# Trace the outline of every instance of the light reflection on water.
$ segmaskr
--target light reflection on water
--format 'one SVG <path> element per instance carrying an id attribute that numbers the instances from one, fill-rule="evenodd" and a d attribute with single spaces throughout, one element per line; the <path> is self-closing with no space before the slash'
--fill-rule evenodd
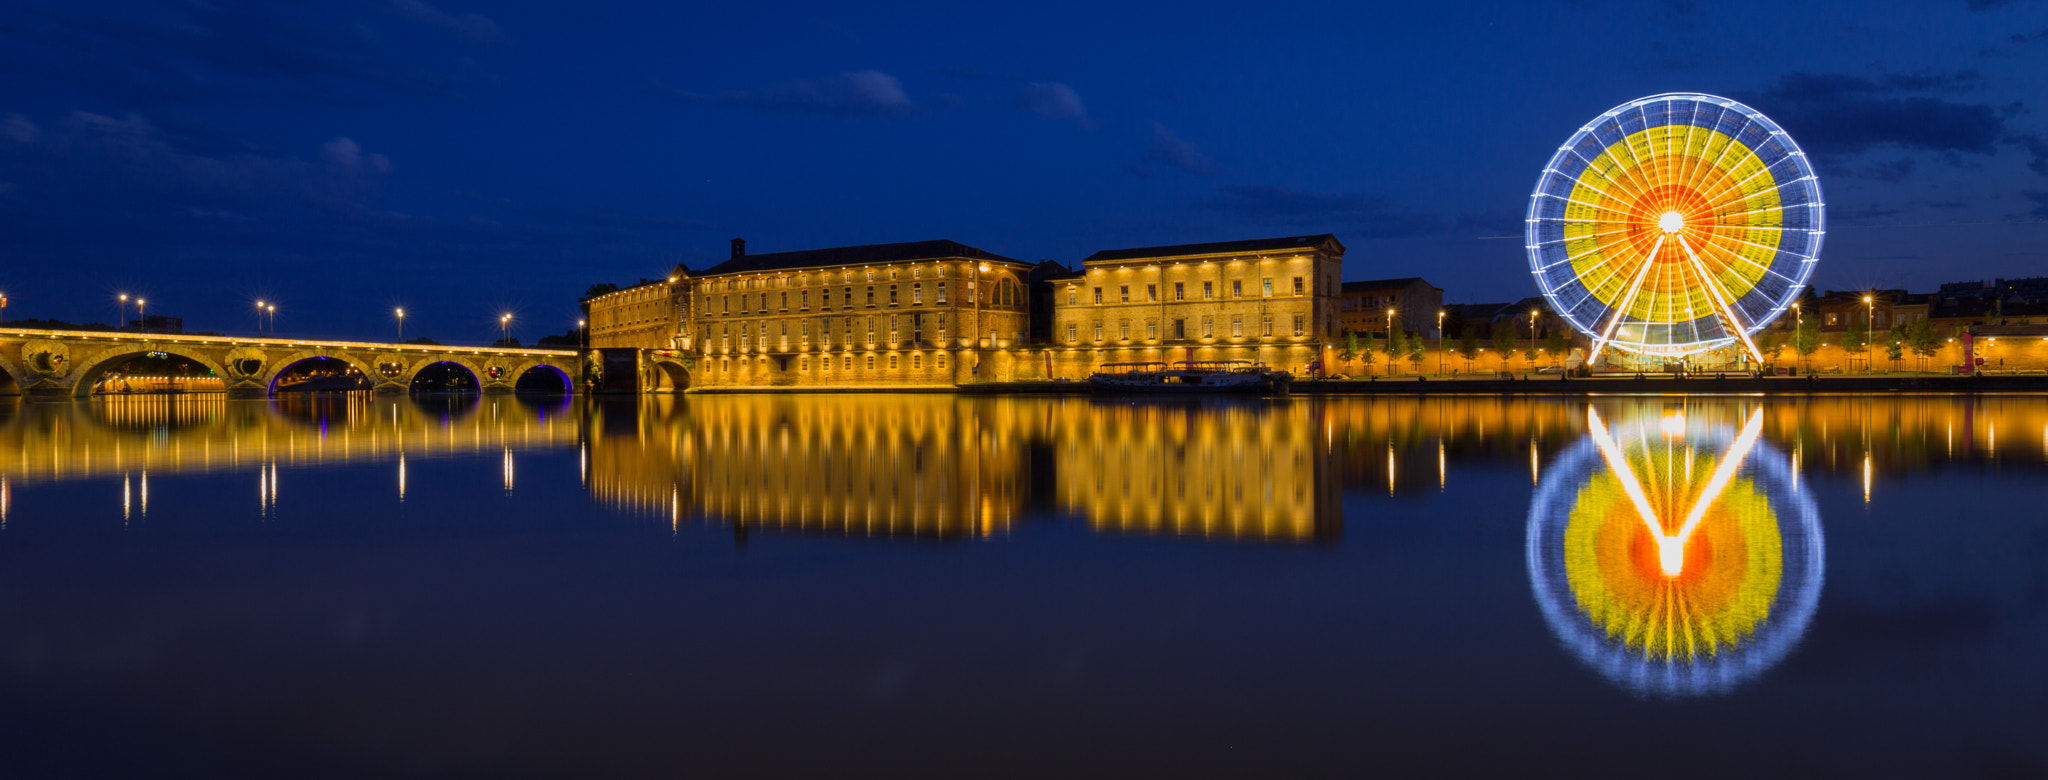
<path id="1" fill-rule="evenodd" d="M 1666 706 L 1665 697 L 1723 710 L 1648 710 L 1754 722 L 1782 734 L 1824 719 L 1804 707 L 1861 691 L 1886 691 L 1904 703 L 1837 737 L 1849 749 L 1895 721 L 1966 748 L 2001 727 L 2038 734 L 2048 539 L 2022 495 L 2048 470 L 2048 399 L 2038 397 L 1544 398 L 1103 401 L 942 395 L 651 397 L 637 400 L 354 395 L 229 402 L 205 397 L 106 398 L 80 403 L 0 402 L 0 680 L 85 700 L 107 693 L 46 682 L 54 658 L 99 659 L 118 647 L 172 647 L 136 675 L 190 676 L 223 689 L 241 684 L 234 673 L 180 666 L 164 657 L 223 656 L 248 663 L 309 651 L 277 644 L 261 623 L 331 607 L 346 637 L 387 637 L 381 667 L 319 667 L 370 687 L 448 677 L 468 691 L 519 687 L 521 675 L 464 676 L 476 659 L 502 658 L 523 670 L 589 664 L 603 691 L 641 686 L 707 699 L 680 710 L 770 708 L 786 719 L 820 701 L 878 745 L 895 733 L 945 733 L 961 722 L 1018 718 L 1035 728 L 1071 717 L 1069 740 L 1157 722 L 1161 733 L 1256 739 L 1243 713 L 1303 708 L 1284 740 L 1354 756 L 1357 741 L 1423 723 L 1435 711 L 1524 713 L 1553 705 L 1627 735 L 1658 722 L 1633 707 Z M 974 718 L 864 709 L 869 698 L 940 677 L 986 709 L 949 695 L 932 712 L 966 707 Z M 688 659 L 734 679 L 735 693 L 701 677 L 607 678 L 600 669 L 643 648 L 639 672 Z M 430 689 L 400 698 L 424 723 L 475 716 L 464 696 Z M 1455 744 L 1391 738 L 1378 751 L 1454 762 Z M 692 722 L 713 753 L 746 737 L 717 719 Z M 1013 647 L 1056 647 L 1056 672 L 1019 677 L 1039 656 L 1006 657 Z M 339 559 L 294 581 L 270 560 Z M 1947 724 L 1923 714 L 1958 711 L 1953 696 L 1987 713 Z M 566 710 L 601 711 L 619 698 L 565 696 Z M 2027 768 L 2047 759 L 2016 747 L 1996 759 Z M 1900 764 L 1940 774 L 1956 767 L 1939 755 Z M 332 744 L 378 739 L 375 722 Z M 666 699 L 649 722 L 686 717 Z M 138 618 L 120 605 L 143 600 L 156 606 Z M 286 687 L 316 698 L 326 681 Z"/>

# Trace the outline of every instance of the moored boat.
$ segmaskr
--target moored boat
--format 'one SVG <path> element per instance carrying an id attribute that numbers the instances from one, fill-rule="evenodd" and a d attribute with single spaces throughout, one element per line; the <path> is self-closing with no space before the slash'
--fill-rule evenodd
<path id="1" fill-rule="evenodd" d="M 1200 361 L 1109 363 L 1101 366 L 1088 378 L 1092 388 L 1098 392 L 1156 393 L 1173 394 L 1261 393 L 1273 391 L 1277 382 L 1284 382 L 1289 376 L 1285 372 L 1269 370 L 1264 364 L 1246 360 Z"/>

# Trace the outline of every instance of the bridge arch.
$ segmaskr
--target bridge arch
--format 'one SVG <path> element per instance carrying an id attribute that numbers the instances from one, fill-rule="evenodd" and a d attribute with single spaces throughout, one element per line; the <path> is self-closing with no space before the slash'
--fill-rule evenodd
<path id="1" fill-rule="evenodd" d="M 530 390 L 544 392 L 555 392 L 553 388 L 544 389 L 527 386 L 530 373 L 538 371 L 544 372 L 551 378 L 546 381 L 551 385 L 554 378 L 560 381 L 560 393 L 574 393 L 575 384 L 572 375 L 566 370 L 548 361 L 530 360 L 515 367 L 511 373 L 509 384 L 516 390 Z"/>
<path id="2" fill-rule="evenodd" d="M 311 360 L 328 359 L 344 361 L 359 372 L 371 387 L 381 383 L 382 377 L 372 364 L 355 355 L 344 352 L 317 350 L 300 350 L 278 360 L 272 361 L 264 370 L 262 382 L 268 394 L 275 395 L 277 391 L 277 381 L 294 367 Z"/>
<path id="3" fill-rule="evenodd" d="M 30 374 L 3 357 L 0 357 L 0 396 L 9 396 L 25 394 L 30 384 L 33 380 Z"/>
<path id="4" fill-rule="evenodd" d="M 224 367 L 201 352 L 173 345 L 145 342 L 109 344 L 101 353 L 79 361 L 68 377 L 73 398 L 91 398 L 94 386 L 111 365 L 136 356 L 154 352 L 189 360 L 205 368 L 226 385 L 233 382 Z"/>
<path id="5" fill-rule="evenodd" d="M 454 355 L 443 355 L 427 357 L 416 362 L 404 373 L 401 382 L 408 392 L 417 390 L 415 383 L 421 373 L 430 368 L 439 365 L 453 365 L 462 369 L 476 382 L 477 389 L 481 391 L 487 384 L 484 370 L 479 366 Z"/>
<path id="6" fill-rule="evenodd" d="M 651 361 L 647 390 L 652 392 L 671 393 L 680 393 L 685 391 L 691 386 L 691 377 L 689 368 L 679 361 L 665 358 L 659 358 Z"/>

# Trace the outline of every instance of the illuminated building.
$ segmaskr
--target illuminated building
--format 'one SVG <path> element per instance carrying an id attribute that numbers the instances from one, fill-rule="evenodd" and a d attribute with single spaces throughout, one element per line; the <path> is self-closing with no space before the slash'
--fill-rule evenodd
<path id="1" fill-rule="evenodd" d="M 1100 251 L 1085 259 L 1081 275 L 1053 282 L 1055 320 L 1047 363 L 1055 377 L 1084 378 L 1100 364 L 1113 362 L 1245 359 L 1300 373 L 1322 356 L 1323 346 L 1339 335 L 1337 300 L 1345 247 L 1329 234 L 1307 236 Z"/>
<path id="2" fill-rule="evenodd" d="M 1433 340 L 1440 338 L 1437 313 L 1444 308 L 1443 291 L 1419 277 L 1341 283 L 1338 305 L 1340 330 L 1356 333 L 1375 333 L 1384 338 L 1391 319 L 1392 327 L 1416 333 L 1423 338 Z M 1389 308 L 1396 310 L 1392 318 L 1385 316 Z"/>
<path id="3" fill-rule="evenodd" d="M 649 350 L 640 368 L 647 377 L 641 389 L 664 390 L 769 387 L 951 387 L 960 382 L 1007 378 L 1009 362 L 1006 351 L 1023 343 L 1028 333 L 1029 302 L 1024 279 L 1032 265 L 950 241 L 940 240 L 748 255 L 743 240 L 734 239 L 731 259 L 697 274 L 678 267 L 667 280 L 647 283 L 589 300 L 593 347 Z"/>

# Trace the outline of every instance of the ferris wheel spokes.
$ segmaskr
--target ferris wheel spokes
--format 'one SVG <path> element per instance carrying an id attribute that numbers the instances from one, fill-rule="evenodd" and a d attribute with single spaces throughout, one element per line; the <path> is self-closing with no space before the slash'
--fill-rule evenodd
<path id="1" fill-rule="evenodd" d="M 1595 341 L 1587 359 L 1588 364 L 1593 363 L 1607 344 L 1611 342 L 1613 333 L 1627 316 L 1651 269 L 1656 264 L 1655 259 L 1663 244 L 1664 238 L 1660 235 L 1625 296 L 1621 305 L 1615 308 L 1614 314 L 1601 337 Z"/>

